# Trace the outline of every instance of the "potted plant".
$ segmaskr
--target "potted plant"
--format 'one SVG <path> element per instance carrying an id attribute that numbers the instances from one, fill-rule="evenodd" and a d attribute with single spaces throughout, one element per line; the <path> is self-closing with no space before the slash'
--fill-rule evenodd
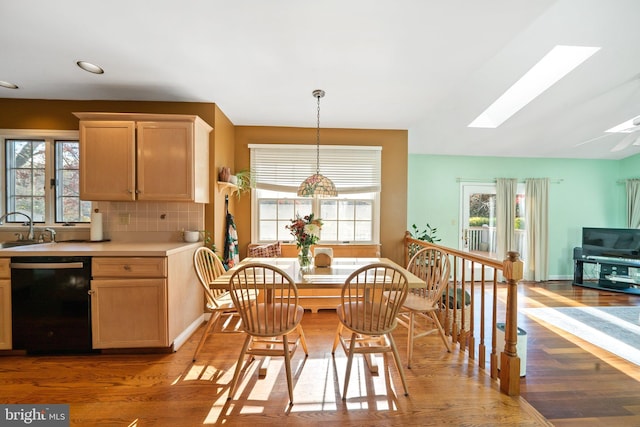
<path id="1" fill-rule="evenodd" d="M 236 180 L 236 184 L 238 188 L 238 196 L 245 192 L 250 190 L 254 185 L 254 181 L 250 170 L 240 170 L 235 174 Z"/>
<path id="2" fill-rule="evenodd" d="M 431 226 L 427 222 L 425 230 L 419 230 L 415 224 L 412 225 L 413 232 L 410 233 L 416 239 L 433 243 L 440 242 L 438 241 L 442 240 L 436 237 L 437 228 Z"/>

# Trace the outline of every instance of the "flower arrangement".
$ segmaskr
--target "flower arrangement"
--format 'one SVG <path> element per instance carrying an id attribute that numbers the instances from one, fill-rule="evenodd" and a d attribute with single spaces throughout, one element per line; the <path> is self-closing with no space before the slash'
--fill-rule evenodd
<path id="1" fill-rule="evenodd" d="M 314 218 L 314 214 L 312 213 L 303 217 L 297 216 L 296 219 L 291 220 L 291 224 L 285 227 L 290 230 L 291 235 L 295 237 L 297 248 L 309 247 L 310 246 L 316 244 L 319 239 L 319 233 L 322 227 L 322 222 L 320 219 Z"/>

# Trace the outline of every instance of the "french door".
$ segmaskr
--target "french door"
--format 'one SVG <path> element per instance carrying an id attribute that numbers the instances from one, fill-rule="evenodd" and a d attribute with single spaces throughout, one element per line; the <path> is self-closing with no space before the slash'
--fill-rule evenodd
<path id="1" fill-rule="evenodd" d="M 460 225 L 461 225 L 460 233 L 459 248 L 478 255 L 502 260 L 506 254 L 497 254 L 496 221 L 496 195 L 496 183 L 461 183 Z M 517 250 L 523 255 L 525 245 L 524 214 L 524 184 L 518 184 L 517 195 L 514 202 L 516 207 L 515 232 Z M 480 278 L 481 268 L 476 268 L 474 278 Z M 466 275 L 469 279 L 471 271 L 467 267 Z M 493 279 L 485 274 L 487 280 Z"/>

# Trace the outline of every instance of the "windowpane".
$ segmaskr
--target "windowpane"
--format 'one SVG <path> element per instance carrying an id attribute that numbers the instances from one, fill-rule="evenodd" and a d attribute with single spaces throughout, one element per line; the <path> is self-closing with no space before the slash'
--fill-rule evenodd
<path id="1" fill-rule="evenodd" d="M 79 145 L 77 141 L 55 141 L 55 166 L 56 186 L 55 184 L 56 216 L 55 221 L 65 223 L 86 222 L 90 222 L 91 203 L 88 201 L 82 201 L 79 197 Z"/>
<path id="2" fill-rule="evenodd" d="M 323 218 L 323 224 L 320 236 L 321 240 L 334 241 L 338 241 L 338 234 L 337 221 L 334 220 L 326 221 Z"/>
<path id="3" fill-rule="evenodd" d="M 338 234 L 338 240 L 345 242 L 350 241 L 354 241 L 354 223 L 349 221 L 341 221 L 339 225 Z"/>
<path id="4" fill-rule="evenodd" d="M 354 216 L 354 202 L 349 200 L 345 201 L 340 201 L 338 205 L 338 214 L 339 218 L 345 219 L 348 218 L 353 218 Z"/>
<path id="5" fill-rule="evenodd" d="M 325 221 L 335 220 L 338 218 L 337 211 L 337 200 L 322 200 L 320 207 L 320 217 Z"/>
<path id="6" fill-rule="evenodd" d="M 262 220 L 273 219 L 277 219 L 277 212 L 278 200 L 263 200 L 259 207 L 260 213 L 259 211 L 259 216 Z"/>
<path id="7" fill-rule="evenodd" d="M 45 201 L 44 197 L 45 191 L 44 187 L 45 177 L 45 141 L 39 140 L 27 140 L 9 139 L 6 144 L 6 166 L 7 178 L 6 195 L 7 211 L 20 211 L 30 216 L 34 222 L 45 222 Z M 19 216 L 17 217 L 9 222 L 20 222 Z"/>

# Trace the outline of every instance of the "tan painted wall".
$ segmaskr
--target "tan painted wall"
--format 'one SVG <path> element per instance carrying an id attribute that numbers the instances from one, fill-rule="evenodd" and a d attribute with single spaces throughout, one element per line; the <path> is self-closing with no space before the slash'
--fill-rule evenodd
<path id="1" fill-rule="evenodd" d="M 381 255 L 403 264 L 402 240 L 406 230 L 407 206 L 408 134 L 406 130 L 323 129 L 321 131 L 321 145 L 367 145 L 382 146 L 382 181 L 381 204 Z M 249 144 L 271 143 L 286 144 L 315 144 L 316 128 L 262 127 L 235 126 L 235 164 L 236 170 L 249 168 L 250 160 Z M 249 195 L 243 195 L 233 209 L 239 240 L 241 257 L 246 256 L 246 249 L 251 237 L 251 204 Z M 310 159 L 310 163 L 315 163 L 315 159 Z"/>
<path id="2" fill-rule="evenodd" d="M 76 111 L 195 114 L 215 128 L 210 137 L 211 202 L 206 206 L 205 217 L 206 229 L 212 232 L 218 252 L 222 256 L 225 228 L 224 193 L 218 192 L 217 175 L 219 166 L 230 166 L 233 172 L 249 168 L 249 143 L 268 143 L 315 144 L 315 128 L 259 127 L 235 126 L 214 103 L 188 103 L 133 101 L 94 101 L 0 99 L 0 128 L 13 129 L 45 129 L 78 130 L 78 119 L 71 114 Z M 406 229 L 408 144 L 406 130 L 321 129 L 321 143 L 329 145 L 382 145 L 381 248 L 382 256 L 390 258 L 397 262 L 403 262 L 402 238 Z M 250 239 L 250 196 L 244 195 L 239 199 L 230 196 L 230 211 L 234 214 L 238 231 L 242 256 L 246 255 L 246 247 Z"/>
<path id="3" fill-rule="evenodd" d="M 230 167 L 233 174 L 237 171 L 234 168 L 234 126 L 222 111 L 216 105 L 215 112 L 215 121 L 216 123 L 214 147 L 210 152 L 214 154 L 210 160 L 211 203 L 205 208 L 205 224 L 207 230 L 212 230 L 213 240 L 216 246 L 216 251 L 221 257 L 224 253 L 225 228 L 226 224 L 225 197 L 229 193 L 225 190 L 220 191 L 217 182 L 219 167 L 224 166 Z M 229 210 L 233 211 L 237 197 L 229 195 Z"/>
<path id="4" fill-rule="evenodd" d="M 56 100 L 0 99 L 0 128 L 11 129 L 37 129 L 78 130 L 78 120 L 71 112 L 118 112 L 141 113 L 192 114 L 198 115 L 209 124 L 215 128 L 215 118 L 214 111 L 215 103 L 194 103 L 131 101 L 98 101 Z M 213 142 L 213 137 L 209 140 Z"/>

